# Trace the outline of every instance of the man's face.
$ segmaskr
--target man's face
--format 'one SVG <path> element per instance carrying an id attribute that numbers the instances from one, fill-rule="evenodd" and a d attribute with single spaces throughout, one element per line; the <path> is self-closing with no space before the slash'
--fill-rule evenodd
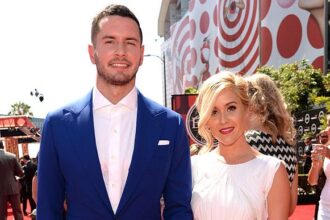
<path id="1" fill-rule="evenodd" d="M 139 67 L 142 64 L 144 51 L 144 47 L 142 46 L 138 26 L 135 21 L 130 18 L 118 16 L 109 16 L 102 19 L 99 24 L 100 30 L 94 40 L 94 45 L 89 47 L 89 52 L 92 63 L 96 64 L 98 74 L 98 78 L 108 84 L 119 86 L 130 85 L 135 85 L 135 77 Z"/>

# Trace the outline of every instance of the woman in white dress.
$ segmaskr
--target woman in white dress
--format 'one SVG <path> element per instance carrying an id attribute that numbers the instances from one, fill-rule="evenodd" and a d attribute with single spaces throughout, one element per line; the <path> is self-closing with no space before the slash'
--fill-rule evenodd
<path id="1" fill-rule="evenodd" d="M 248 128 L 249 106 L 249 99 L 247 93 L 247 83 L 242 77 L 229 73 L 219 73 L 208 78 L 203 84 L 196 102 L 200 117 L 198 127 L 200 135 L 206 140 L 206 145 L 202 150 L 201 154 L 192 157 L 193 188 L 192 205 L 195 220 L 262 220 L 266 219 L 273 220 L 288 219 L 290 199 L 290 186 L 285 167 L 279 159 L 264 155 L 253 149 L 245 140 L 244 133 Z M 216 141 L 216 148 L 213 149 Z"/>

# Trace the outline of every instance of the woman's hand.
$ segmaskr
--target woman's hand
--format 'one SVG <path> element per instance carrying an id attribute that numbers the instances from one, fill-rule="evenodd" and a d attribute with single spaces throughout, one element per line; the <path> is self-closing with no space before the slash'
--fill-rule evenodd
<path id="1" fill-rule="evenodd" d="M 313 150 L 312 149 L 311 154 L 312 166 L 313 166 L 321 168 L 323 163 L 324 157 L 326 156 L 327 152 L 327 147 L 325 145 L 321 144 L 312 144 Z"/>

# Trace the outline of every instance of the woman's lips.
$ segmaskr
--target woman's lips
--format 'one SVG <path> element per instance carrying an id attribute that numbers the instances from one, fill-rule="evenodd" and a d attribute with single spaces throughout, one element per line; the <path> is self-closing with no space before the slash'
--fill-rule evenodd
<path id="1" fill-rule="evenodd" d="M 218 131 L 222 134 L 227 134 L 233 131 L 234 127 L 228 127 L 226 128 L 221 129 Z"/>

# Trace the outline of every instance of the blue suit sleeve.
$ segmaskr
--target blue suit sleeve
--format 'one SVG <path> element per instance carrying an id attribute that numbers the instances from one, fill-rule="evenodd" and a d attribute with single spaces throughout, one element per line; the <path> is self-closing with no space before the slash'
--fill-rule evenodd
<path id="1" fill-rule="evenodd" d="M 61 172 L 57 150 L 53 135 L 53 129 L 57 129 L 52 126 L 52 122 L 48 115 L 44 124 L 43 130 L 38 161 L 38 178 L 37 213 L 38 219 L 57 220 L 62 218 L 63 208 L 65 193 L 65 182 L 63 176 Z"/>
<path id="2" fill-rule="evenodd" d="M 185 127 L 182 119 L 180 115 L 178 120 L 177 133 L 175 147 L 172 158 L 172 161 L 169 173 L 165 187 L 164 194 L 163 194 L 165 203 L 164 216 L 165 220 L 192 220 L 193 218 L 190 204 L 192 191 L 192 187 L 191 166 L 189 146 Z"/>

